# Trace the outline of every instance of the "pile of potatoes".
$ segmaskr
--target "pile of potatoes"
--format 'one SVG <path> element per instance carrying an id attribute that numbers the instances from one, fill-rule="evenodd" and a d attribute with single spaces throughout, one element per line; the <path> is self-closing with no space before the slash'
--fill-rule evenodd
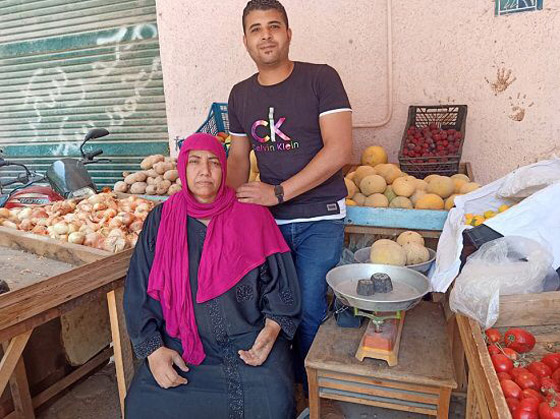
<path id="1" fill-rule="evenodd" d="M 362 157 L 362 165 L 346 175 L 345 182 L 348 192 L 346 204 L 350 206 L 366 206 L 380 208 L 427 209 L 434 210 L 450 210 L 454 205 L 454 200 L 457 195 L 469 193 L 479 188 L 479 184 L 472 182 L 465 174 L 456 174 L 450 177 L 433 174 L 428 176 L 424 179 L 418 179 L 401 171 L 397 165 L 386 163 L 386 153 L 384 159 L 371 159 L 371 148 L 382 148 L 377 145 L 367 148 Z"/>
<path id="2" fill-rule="evenodd" d="M 123 172 L 124 180 L 116 182 L 114 186 L 114 191 L 117 192 L 145 195 L 171 195 L 181 190 L 181 181 L 179 177 L 176 165 L 176 158 L 163 156 L 158 154 L 146 157 L 140 164 L 142 171 L 134 173 Z"/>
<path id="3" fill-rule="evenodd" d="M 370 255 L 370 259 L 371 263 L 401 266 L 415 265 L 429 261 L 430 254 L 425 245 L 424 239 L 419 233 L 412 231 L 405 231 L 399 235 L 396 241 L 385 239 L 381 239 L 374 242 L 371 248 Z"/>

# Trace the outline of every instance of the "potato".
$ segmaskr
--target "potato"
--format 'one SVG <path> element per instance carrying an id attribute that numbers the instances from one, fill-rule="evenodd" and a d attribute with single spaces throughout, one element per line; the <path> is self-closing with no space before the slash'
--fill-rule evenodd
<path id="1" fill-rule="evenodd" d="M 158 176 L 159 174 L 153 169 L 151 169 L 144 172 L 145 173 L 147 177 L 152 177 L 154 178 Z"/>
<path id="2" fill-rule="evenodd" d="M 128 190 L 128 186 L 129 186 L 126 182 L 122 181 L 117 181 L 119 182 L 116 182 L 113 189 L 115 192 L 119 192 L 126 193 Z"/>
<path id="3" fill-rule="evenodd" d="M 163 176 L 157 175 L 159 176 L 147 178 L 146 182 L 147 182 L 148 185 L 156 185 L 162 181 L 163 181 Z"/>
<path id="4" fill-rule="evenodd" d="M 181 186 L 182 184 L 181 178 L 179 178 L 181 177 L 177 178 L 175 182 L 176 184 Z"/>
<path id="5" fill-rule="evenodd" d="M 172 182 L 173 182 L 179 177 L 178 172 L 176 169 L 171 169 L 173 170 L 168 170 L 168 171 L 164 173 L 163 178 Z"/>
<path id="6" fill-rule="evenodd" d="M 175 165 L 177 162 L 177 158 L 175 157 L 167 156 L 169 157 L 165 157 L 164 161 L 167 162 L 171 163 Z"/>
<path id="7" fill-rule="evenodd" d="M 159 162 L 163 162 L 165 160 L 165 156 L 161 155 L 153 155 L 147 157 L 141 162 L 140 167 L 145 170 L 151 169 L 155 164 Z"/>
<path id="8" fill-rule="evenodd" d="M 145 182 L 147 177 L 145 173 L 143 172 L 139 172 L 128 175 L 124 180 L 124 182 L 130 185 L 131 185 L 137 182 Z"/>
<path id="9" fill-rule="evenodd" d="M 156 194 L 161 195 L 162 195 L 166 194 L 168 190 L 171 185 L 171 182 L 168 180 L 162 180 L 162 181 L 156 184 Z"/>
<path id="10" fill-rule="evenodd" d="M 171 195 L 175 193 L 179 192 L 183 189 L 182 188 L 181 186 L 176 184 L 172 184 L 169 188 L 167 192 L 167 195 Z"/>
<path id="11" fill-rule="evenodd" d="M 168 162 L 157 162 L 153 167 L 156 172 L 161 175 L 162 175 L 166 172 L 174 169 L 173 164 Z"/>
<path id="12" fill-rule="evenodd" d="M 151 184 L 146 187 L 146 192 L 144 192 L 148 195 L 156 195 L 157 193 L 157 188 L 155 184 Z"/>
<path id="13" fill-rule="evenodd" d="M 136 182 L 130 186 L 130 193 L 135 194 L 144 194 L 146 190 L 147 184 L 146 182 Z"/>

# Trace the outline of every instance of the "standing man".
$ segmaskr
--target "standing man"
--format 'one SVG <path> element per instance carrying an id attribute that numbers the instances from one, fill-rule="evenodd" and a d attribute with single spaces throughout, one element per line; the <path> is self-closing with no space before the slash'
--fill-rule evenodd
<path id="1" fill-rule="evenodd" d="M 302 299 L 302 320 L 296 338 L 296 370 L 306 383 L 303 362 L 327 309 L 326 294 L 326 273 L 339 262 L 343 245 L 346 189 L 341 168 L 351 160 L 352 148 L 352 124 L 350 104 L 339 75 L 331 66 L 291 61 L 288 56 L 292 34 L 284 7 L 277 0 L 250 0 L 243 11 L 244 44 L 259 72 L 235 85 L 230 94 L 228 106 L 230 130 L 232 140 L 228 161 L 228 184 L 236 189 L 239 201 L 269 207 L 291 249 L 300 283 Z M 249 154 L 252 148 L 256 153 L 261 181 L 247 183 L 250 167 Z"/>

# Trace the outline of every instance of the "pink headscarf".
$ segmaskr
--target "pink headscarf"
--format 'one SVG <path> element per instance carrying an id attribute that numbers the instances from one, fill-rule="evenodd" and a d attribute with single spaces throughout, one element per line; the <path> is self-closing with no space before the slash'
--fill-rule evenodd
<path id="1" fill-rule="evenodd" d="M 267 208 L 237 202 L 234 190 L 226 186 L 227 168 L 226 156 L 222 144 L 209 134 L 198 133 L 188 137 L 183 143 L 178 159 L 178 171 L 183 187 L 182 191 L 171 196 L 164 204 L 157 238 L 154 261 L 150 273 L 148 285 L 148 295 L 160 301 L 168 335 L 181 339 L 183 350 L 182 358 L 188 363 L 198 365 L 204 360 L 205 355 L 196 322 L 189 278 L 189 259 L 187 235 L 187 216 L 204 219 L 210 218 L 199 267 L 196 303 L 203 303 L 225 293 L 241 280 L 247 273 L 265 262 L 266 257 L 276 253 L 288 252 L 289 248 Z M 197 201 L 187 187 L 186 170 L 190 150 L 208 150 L 218 157 L 222 170 L 222 181 L 214 202 L 206 204 Z"/>

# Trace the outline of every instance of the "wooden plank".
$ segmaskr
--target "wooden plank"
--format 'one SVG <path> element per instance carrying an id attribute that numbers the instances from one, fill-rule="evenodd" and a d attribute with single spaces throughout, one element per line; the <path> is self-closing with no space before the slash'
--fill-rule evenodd
<path id="1" fill-rule="evenodd" d="M 32 332 L 32 330 L 28 330 L 20 335 L 16 336 L 10 340 L 5 349 L 5 352 L 0 363 L 0 394 L 2 394 L 20 358 Z"/>
<path id="2" fill-rule="evenodd" d="M 447 388 L 442 388 L 437 409 L 437 419 L 448 419 L 450 401 L 451 393 L 451 389 Z"/>
<path id="3" fill-rule="evenodd" d="M 20 356 L 10 380 L 10 389 L 14 407 L 14 415 L 20 418 L 25 418 L 34 419 L 35 417 L 27 376 L 24 363 L 23 356 Z M 6 350 L 8 345 L 3 343 L 3 349 Z"/>
<path id="4" fill-rule="evenodd" d="M 27 287 L 0 296 L 0 331 L 44 313 L 76 298 L 84 295 L 114 281 L 124 278 L 128 268 L 133 249 L 128 249 L 122 252 L 109 256 L 101 260 L 78 267 L 71 271 L 63 273 Z"/>
<path id="5" fill-rule="evenodd" d="M 40 393 L 33 398 L 33 407 L 37 408 L 68 387 L 91 372 L 92 371 L 107 362 L 113 353 L 112 348 L 107 348 L 83 365 L 76 369 L 53 385 Z"/>
<path id="6" fill-rule="evenodd" d="M 317 370 L 313 368 L 306 368 L 308 380 L 309 392 L 309 401 L 310 419 L 320 419 L 320 399 L 318 381 L 318 377 Z"/>
<path id="7" fill-rule="evenodd" d="M 447 333 L 450 344 L 455 374 L 455 378 L 457 382 L 457 389 L 461 391 L 467 389 L 467 377 L 465 365 L 466 362 L 464 349 L 458 328 L 455 313 L 447 321 Z"/>
<path id="8" fill-rule="evenodd" d="M 525 294 L 505 296 L 500 296 L 499 317 L 494 327 L 502 327 L 511 326 L 522 327 L 540 325 L 547 325 L 560 324 L 560 291 L 535 294 Z"/>
<path id="9" fill-rule="evenodd" d="M 391 403 L 378 401 L 369 400 L 364 398 L 359 398 L 332 393 L 327 393 L 322 391 L 320 393 L 320 397 L 335 400 L 352 403 L 356 403 L 389 409 L 409 412 L 422 414 L 434 416 L 436 415 L 436 410 L 429 409 L 411 406 L 401 405 L 395 403 Z"/>
<path id="10" fill-rule="evenodd" d="M 115 363 L 120 404 L 122 417 L 124 418 L 125 399 L 128 387 L 134 375 L 134 369 L 131 344 L 126 328 L 123 307 L 123 299 L 124 289 L 122 287 L 108 293 L 107 296 L 113 341 Z"/>
<path id="11" fill-rule="evenodd" d="M 111 253 L 101 250 L 81 245 L 63 242 L 44 236 L 0 226 L 0 246 L 15 249 L 26 251 L 42 256 L 75 265 L 80 265 L 99 260 L 112 254 Z"/>

